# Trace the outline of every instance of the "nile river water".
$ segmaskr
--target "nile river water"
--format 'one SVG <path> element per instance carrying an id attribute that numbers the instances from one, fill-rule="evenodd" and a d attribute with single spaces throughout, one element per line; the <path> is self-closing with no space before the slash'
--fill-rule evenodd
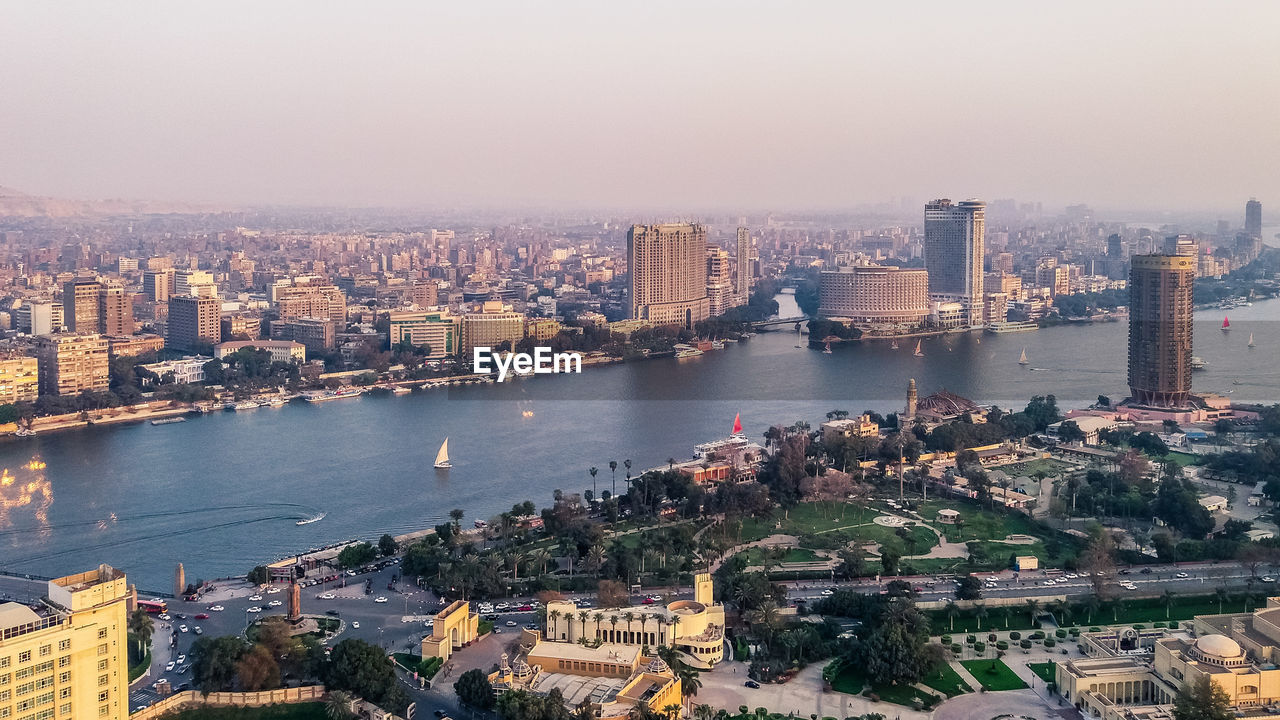
<path id="1" fill-rule="evenodd" d="M 1053 393 L 1065 407 L 1086 405 L 1102 394 L 1125 397 L 1126 323 L 1057 327 L 1018 335 L 964 334 L 925 339 L 923 358 L 912 357 L 913 342 L 893 351 L 886 340 L 839 347 L 830 355 L 800 347 L 795 332 L 774 332 L 695 358 L 658 360 L 585 369 L 581 375 L 544 376 L 501 384 L 381 396 L 191 417 L 186 423 L 95 428 L 0 442 L 0 464 L 8 481 L 0 479 L 0 569 L 49 575 L 82 570 L 104 561 L 123 569 L 144 588 L 166 589 L 175 563 L 184 562 L 188 579 L 242 574 L 258 562 L 347 539 L 420 529 L 443 521 L 451 508 L 463 508 L 469 525 L 527 499 L 546 505 L 557 488 L 575 492 L 593 486 L 587 468 L 597 466 L 597 489 L 612 489 L 609 460 L 619 460 L 617 484 L 624 485 L 623 459 L 632 459 L 635 472 L 689 456 L 693 445 L 728 435 L 736 412 L 749 436 L 759 437 L 770 424 L 805 419 L 816 426 L 831 409 L 893 411 L 901 407 L 909 377 L 916 379 L 922 396 L 943 388 L 984 403 L 1020 408 L 1031 395 Z M 1218 331 L 1223 311 L 1205 311 L 1196 327 L 1196 353 L 1211 364 L 1195 378 L 1198 391 L 1232 391 L 1239 400 L 1280 401 L 1280 368 L 1273 359 L 1280 346 L 1280 301 L 1231 310 L 1232 333 Z M 445 472 L 431 468 L 436 449 L 448 435 L 454 468 Z M 790 296 L 781 297 L 783 317 L 799 314 Z M 296 520 L 325 512 L 321 522 L 297 527 Z M 1016 362 L 1024 346 L 1032 364 L 1024 368 Z M 36 455 L 47 467 L 25 468 Z M 1258 347 L 1245 347 L 1252 331 Z"/>

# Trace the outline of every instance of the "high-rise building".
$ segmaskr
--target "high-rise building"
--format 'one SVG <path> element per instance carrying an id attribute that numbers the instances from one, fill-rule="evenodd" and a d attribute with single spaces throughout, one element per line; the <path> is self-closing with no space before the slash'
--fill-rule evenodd
<path id="1" fill-rule="evenodd" d="M 981 323 L 983 308 L 983 270 L 985 239 L 985 203 L 977 200 L 967 200 L 954 204 L 948 199 L 937 199 L 926 204 L 924 230 L 924 260 L 929 276 L 930 294 L 934 300 L 961 302 L 965 307 L 967 324 L 972 326 Z"/>
<path id="2" fill-rule="evenodd" d="M 738 227 L 735 250 L 737 279 L 736 288 L 740 303 L 746 304 L 749 300 L 753 275 L 751 256 L 752 243 L 749 229 L 745 227 Z"/>
<path id="3" fill-rule="evenodd" d="M 171 267 L 161 269 L 148 269 L 143 275 L 143 293 L 149 301 L 160 303 L 167 302 L 170 297 L 176 293 L 176 273 Z"/>
<path id="4" fill-rule="evenodd" d="M 1192 297 L 1197 261 L 1197 257 L 1184 255 L 1138 255 L 1132 257 L 1130 277 L 1128 375 L 1132 401 L 1138 405 L 1163 408 L 1186 407 L 1191 389 L 1192 325 Z"/>
<path id="5" fill-rule="evenodd" d="M 131 336 L 135 330 L 133 314 L 133 293 L 128 292 L 117 282 L 110 281 L 101 284 L 98 293 L 98 323 L 97 332 L 111 336 Z"/>
<path id="6" fill-rule="evenodd" d="M 87 390 L 102 391 L 109 389 L 109 344 L 107 339 L 95 333 L 82 334 L 74 333 L 58 333 L 37 337 L 34 344 L 35 354 L 38 359 L 39 390 L 41 394 L 64 395 L 75 395 Z"/>
<path id="7" fill-rule="evenodd" d="M 62 304 L 46 300 L 30 300 L 16 309 L 16 325 L 18 330 L 33 335 L 46 335 L 62 331 L 64 324 L 64 313 Z"/>
<path id="8" fill-rule="evenodd" d="M 633 225 L 627 234 L 629 280 L 629 315 L 631 319 L 646 320 L 655 325 L 678 325 L 688 328 L 710 316 L 710 304 L 707 296 L 706 257 L 706 232 L 704 226 L 691 224 L 664 224 L 660 225 Z"/>
<path id="9" fill-rule="evenodd" d="M 1245 233 L 1251 237 L 1261 238 L 1262 234 L 1262 205 L 1256 198 L 1252 198 L 1246 203 L 1245 216 L 1245 223 L 1244 227 Z"/>
<path id="10" fill-rule="evenodd" d="M 34 357 L 14 355 L 0 358 L 0 405 L 22 402 L 34 402 L 38 396 L 38 359 Z"/>
<path id="11" fill-rule="evenodd" d="M 422 311 L 412 312 L 394 311 L 388 313 L 390 344 L 393 346 L 406 341 L 415 346 L 429 348 L 427 357 L 431 359 L 440 359 L 458 352 L 458 343 L 460 332 L 460 317 L 451 316 L 445 311 Z"/>
<path id="12" fill-rule="evenodd" d="M 218 299 L 210 297 L 199 297 L 191 295 L 176 295 L 169 300 L 169 311 L 167 329 L 166 346 L 171 349 L 193 351 L 199 343 L 218 344 L 221 339 L 221 304 Z"/>
<path id="13" fill-rule="evenodd" d="M 173 291 L 175 295 L 190 296 L 195 296 L 207 298 L 217 298 L 217 288 L 210 272 L 195 270 L 181 270 L 176 272 Z"/>
<path id="14" fill-rule="evenodd" d="M 323 354 L 336 346 L 337 323 L 325 317 L 313 318 L 298 318 L 297 317 L 271 322 L 271 340 L 289 340 L 303 344 L 308 352 L 315 354 Z"/>
<path id="15" fill-rule="evenodd" d="M 64 316 L 67 328 L 72 332 L 89 333 L 99 332 L 99 292 L 101 285 L 95 278 L 78 278 L 64 284 L 63 295 Z"/>
<path id="16" fill-rule="evenodd" d="M 78 720 L 85 717 L 100 720 L 126 720 L 129 716 L 127 638 L 129 588 L 124 573 L 102 564 L 96 570 L 50 580 L 42 602 L 30 606 L 14 602 L 0 602 L 0 680 L 0 717 L 16 720 Z"/>
<path id="17" fill-rule="evenodd" d="M 271 287 L 271 299 L 282 319 L 301 317 L 322 317 L 331 319 L 339 323 L 346 323 L 346 297 L 339 288 L 320 278 L 314 277 L 300 277 L 291 281 L 279 282 Z"/>
<path id="18" fill-rule="evenodd" d="M 509 343 L 512 349 L 524 336 L 526 318 L 522 313 L 514 312 L 504 307 L 500 301 L 484 302 L 481 313 L 468 313 L 462 316 L 460 325 L 461 351 L 464 357 L 469 356 L 475 347 L 486 347 L 496 349 L 505 342 Z"/>
<path id="19" fill-rule="evenodd" d="M 707 283 L 706 289 L 710 316 L 718 316 L 737 305 L 735 287 L 732 281 L 729 252 L 718 246 L 713 244 L 707 244 L 706 249 Z"/>

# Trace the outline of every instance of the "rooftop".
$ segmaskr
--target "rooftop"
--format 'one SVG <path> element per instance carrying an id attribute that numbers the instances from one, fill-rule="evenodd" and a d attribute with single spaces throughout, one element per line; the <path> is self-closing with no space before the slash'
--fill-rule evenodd
<path id="1" fill-rule="evenodd" d="M 567 707 L 575 707 L 585 701 L 596 703 L 604 703 L 612 701 L 625 685 L 626 680 L 622 678 L 585 676 L 553 672 L 540 674 L 530 689 L 540 695 L 547 695 L 554 689 L 559 689 L 564 698 Z"/>
<path id="2" fill-rule="evenodd" d="M 549 641 L 538 643 L 530 653 L 535 656 L 553 657 L 558 659 L 629 665 L 634 665 L 640 653 L 640 647 L 617 644 L 601 644 L 597 649 L 575 643 Z"/>

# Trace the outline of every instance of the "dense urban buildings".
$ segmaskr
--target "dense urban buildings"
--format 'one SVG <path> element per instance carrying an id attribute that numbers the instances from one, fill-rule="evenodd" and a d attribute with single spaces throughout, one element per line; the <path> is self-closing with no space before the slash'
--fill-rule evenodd
<path id="1" fill-rule="evenodd" d="M 72 395 L 87 391 L 106 391 L 109 387 L 109 344 L 107 339 L 97 334 L 58 333 L 35 338 L 33 347 L 39 366 L 39 386 L 41 394 L 58 395 Z"/>
<path id="2" fill-rule="evenodd" d="M 627 235 L 627 264 L 630 272 L 629 289 L 629 318 L 649 321 L 655 325 L 677 325 L 688 328 L 710 317 L 710 304 L 707 294 L 706 251 L 706 230 L 702 225 L 682 224 L 633 225 Z"/>
<path id="3" fill-rule="evenodd" d="M 187 296 L 175 296 L 169 300 L 167 347 L 180 350 L 192 350 L 203 344 L 217 344 L 221 339 L 220 301 L 213 297 Z"/>
<path id="4" fill-rule="evenodd" d="M 1162 408 L 1181 408 L 1187 406 L 1191 392 L 1192 326 L 1192 297 L 1196 258 L 1188 255 L 1141 255 L 1133 257 L 1130 284 L 1128 375 L 1132 401 L 1138 405 Z"/>
<path id="5" fill-rule="evenodd" d="M 971 326 L 982 324 L 983 270 L 985 247 L 985 203 L 977 200 L 968 200 L 953 204 L 950 199 L 937 199 L 926 204 L 925 209 L 923 254 L 929 278 L 931 296 L 936 300 L 946 302 L 959 302 L 964 306 L 966 323 Z"/>
<path id="6" fill-rule="evenodd" d="M 96 570 L 49 580 L 47 594 L 37 606 L 0 601 L 0 705 L 0 717 L 16 720 L 70 720 L 74 718 L 96 718 L 100 720 L 123 720 L 129 716 L 127 641 L 126 637 L 129 590 L 124 573 L 102 564 Z"/>

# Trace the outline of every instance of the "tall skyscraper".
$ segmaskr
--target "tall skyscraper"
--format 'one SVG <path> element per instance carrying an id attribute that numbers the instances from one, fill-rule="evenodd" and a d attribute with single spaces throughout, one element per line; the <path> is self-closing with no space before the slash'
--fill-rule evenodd
<path id="1" fill-rule="evenodd" d="M 95 278 L 78 278 L 64 284 L 63 295 L 64 316 L 67 328 L 72 332 L 87 333 L 95 333 L 99 331 L 99 304 L 98 295 L 101 285 Z"/>
<path id="2" fill-rule="evenodd" d="M 629 279 L 629 316 L 633 319 L 647 320 L 656 325 L 678 325 L 688 328 L 709 317 L 710 310 L 707 292 L 706 251 L 706 232 L 704 226 L 689 224 L 635 225 L 629 230 L 627 240 Z"/>
<path id="3" fill-rule="evenodd" d="M 1245 216 L 1245 233 L 1252 237 L 1261 238 L 1262 234 L 1262 205 L 1256 198 L 1252 198 L 1246 203 Z"/>
<path id="4" fill-rule="evenodd" d="M 731 277 L 729 253 L 724 249 L 714 244 L 708 244 L 706 248 L 707 294 L 709 302 L 709 313 L 713 316 L 720 315 L 740 303 L 736 300 L 738 296 Z"/>
<path id="5" fill-rule="evenodd" d="M 737 231 L 737 237 L 735 250 L 737 267 L 737 277 L 736 290 L 741 302 L 745 304 L 749 300 L 753 270 L 750 256 L 752 244 L 749 228 L 739 227 Z"/>
<path id="6" fill-rule="evenodd" d="M 64 284 L 63 301 L 67 326 L 71 331 L 81 333 L 97 333 L 116 336 L 133 334 L 134 328 L 132 301 L 132 293 L 127 292 L 118 282 L 82 278 Z"/>
<path id="7" fill-rule="evenodd" d="M 221 302 L 216 298 L 181 295 L 170 298 L 166 344 L 167 348 L 187 351 L 192 350 L 200 343 L 218 344 L 221 340 Z"/>
<path id="8" fill-rule="evenodd" d="M 1130 291 L 1128 373 L 1132 402 L 1142 406 L 1170 408 L 1187 406 L 1191 388 L 1192 327 L 1192 298 L 1197 262 L 1194 256 L 1167 254 L 1132 256 L 1129 286 Z"/>
<path id="9" fill-rule="evenodd" d="M 985 202 L 977 200 L 967 200 L 954 204 L 948 199 L 938 199 L 925 204 L 924 260 L 929 276 L 930 294 L 934 300 L 959 302 L 964 305 L 968 325 L 980 324 L 983 313 L 983 268 L 985 237 Z"/>

